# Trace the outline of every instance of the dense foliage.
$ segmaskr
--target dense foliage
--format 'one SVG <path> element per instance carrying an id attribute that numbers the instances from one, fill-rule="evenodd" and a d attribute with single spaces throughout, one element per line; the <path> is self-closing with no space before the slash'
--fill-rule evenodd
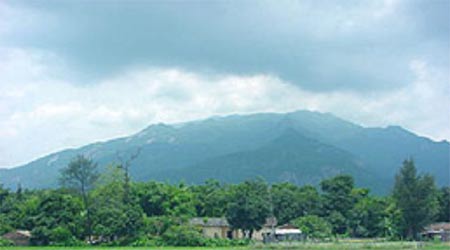
<path id="1" fill-rule="evenodd" d="M 417 171 L 412 160 L 405 160 L 401 169 L 395 178 L 395 183 L 393 195 L 399 208 L 403 215 L 403 219 L 401 227 L 401 235 L 407 238 L 417 238 L 420 231 L 426 224 L 433 220 L 439 211 L 438 204 L 438 193 L 435 186 L 433 177 L 429 175 L 417 175 Z"/>
<path id="2" fill-rule="evenodd" d="M 433 178 L 427 175 L 417 175 L 413 161 L 405 161 L 397 176 L 392 195 L 387 197 L 372 196 L 368 189 L 355 187 L 353 178 L 348 175 L 340 175 L 322 181 L 319 189 L 313 186 L 299 186 L 289 183 L 279 183 L 270 185 L 261 179 L 250 180 L 237 184 L 223 184 L 211 179 L 201 185 L 172 184 L 152 181 L 143 183 L 127 182 L 123 168 L 111 165 L 99 179 L 96 173 L 96 164 L 82 157 L 77 157 L 62 173 L 62 188 L 52 190 L 24 190 L 20 187 L 14 192 L 0 186 L 0 235 L 18 229 L 32 231 L 31 243 L 35 245 L 86 245 L 91 234 L 91 244 L 123 245 L 144 246 L 180 245 L 201 246 L 225 246 L 246 244 L 249 240 L 208 239 L 203 236 L 201 229 L 189 224 L 189 219 L 195 217 L 225 217 L 233 228 L 242 230 L 248 238 L 252 238 L 252 233 L 262 227 L 268 217 L 276 216 L 279 225 L 289 223 L 297 226 L 312 240 L 329 240 L 338 235 L 360 237 L 415 238 L 426 224 L 436 221 L 449 221 L 449 187 L 436 189 Z M 1 239 L 3 245 L 12 243 Z"/>

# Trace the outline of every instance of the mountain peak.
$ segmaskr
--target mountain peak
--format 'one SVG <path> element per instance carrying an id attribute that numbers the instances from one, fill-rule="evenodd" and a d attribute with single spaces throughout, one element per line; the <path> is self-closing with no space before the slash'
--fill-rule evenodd
<path id="1" fill-rule="evenodd" d="M 159 123 L 151 125 L 134 135 L 104 142 L 99 145 L 91 144 L 80 148 L 57 152 L 58 158 L 49 155 L 17 168 L 0 171 L 0 183 L 11 188 L 15 188 L 19 179 L 25 188 L 47 188 L 56 185 L 60 167 L 67 166 L 71 158 L 79 154 L 95 152 L 92 157 L 101 167 L 116 161 L 116 152 L 121 152 L 125 155 L 134 153 L 137 147 L 142 148 L 142 152 L 131 167 L 133 179 L 143 181 L 160 178 L 161 171 L 172 171 L 184 169 L 201 164 L 209 159 L 218 159 L 217 164 L 246 170 L 250 177 L 258 172 L 257 167 L 269 164 L 274 175 L 289 163 L 296 163 L 295 167 L 303 168 L 308 166 L 311 178 L 318 178 L 317 163 L 326 163 L 326 171 L 337 171 L 341 167 L 354 164 L 353 159 L 360 161 L 362 167 L 376 173 L 374 178 L 393 178 L 397 168 L 406 157 L 414 157 L 417 161 L 419 170 L 435 175 L 438 183 L 448 183 L 448 178 L 440 173 L 447 171 L 449 166 L 449 144 L 425 140 L 398 126 L 390 126 L 386 128 L 366 128 L 338 118 L 331 114 L 302 110 L 289 113 L 263 113 L 247 115 L 235 115 L 212 119 L 207 119 L 188 122 L 183 125 Z M 235 154 L 235 158 L 222 157 Z M 207 163 L 204 167 L 211 167 Z M 197 176 L 201 179 L 205 176 Z"/>

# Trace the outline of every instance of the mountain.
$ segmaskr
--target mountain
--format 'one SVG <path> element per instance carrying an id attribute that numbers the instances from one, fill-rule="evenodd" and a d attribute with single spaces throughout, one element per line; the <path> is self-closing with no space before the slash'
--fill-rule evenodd
<path id="1" fill-rule="evenodd" d="M 357 184 L 367 185 L 383 192 L 388 190 L 384 187 L 389 187 L 389 179 L 378 179 L 374 181 L 371 171 L 364 168 L 360 160 L 347 151 L 325 144 L 313 139 L 305 137 L 292 129 L 288 129 L 277 138 L 265 145 L 257 149 L 229 154 L 213 158 L 183 169 L 167 171 L 167 170 L 157 174 L 157 179 L 176 180 L 183 180 L 187 182 L 202 183 L 206 179 L 211 178 L 230 183 L 237 182 L 241 182 L 256 176 L 261 177 L 270 182 L 289 182 L 297 184 L 317 184 L 323 179 L 327 178 L 340 174 L 350 174 L 355 177 Z"/>
<path id="2" fill-rule="evenodd" d="M 300 184 L 317 184 L 321 179 L 340 173 L 348 173 L 354 175 L 357 185 L 370 187 L 375 193 L 387 193 L 392 184 L 393 177 L 404 159 L 411 157 L 415 160 L 419 171 L 433 174 L 440 185 L 449 185 L 449 159 L 450 145 L 447 141 L 437 142 L 416 135 L 400 127 L 392 126 L 385 128 L 366 128 L 341 119 L 331 114 L 305 111 L 282 114 L 276 113 L 268 113 L 219 117 L 173 125 L 155 124 L 131 136 L 92 144 L 76 149 L 69 149 L 46 156 L 22 166 L 10 169 L 0 170 L 0 182 L 11 188 L 15 188 L 19 183 L 25 188 L 45 188 L 57 186 L 59 170 L 67 165 L 71 158 L 78 154 L 83 154 L 93 158 L 103 168 L 107 165 L 118 161 L 118 155 L 126 157 L 140 150 L 138 158 L 131 164 L 131 174 L 136 181 L 143 181 L 152 179 L 175 182 L 183 180 L 188 183 L 198 183 L 212 177 L 227 182 L 236 182 L 260 176 L 271 182 L 288 181 Z"/>

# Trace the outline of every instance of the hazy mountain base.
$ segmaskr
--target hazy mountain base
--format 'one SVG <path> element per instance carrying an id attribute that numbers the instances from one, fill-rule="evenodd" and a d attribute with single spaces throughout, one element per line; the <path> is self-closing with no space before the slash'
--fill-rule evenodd
<path id="1" fill-rule="evenodd" d="M 238 182 L 245 178 L 261 176 L 270 181 L 289 181 L 299 184 L 317 184 L 318 180 L 339 173 L 349 173 L 354 175 L 358 185 L 369 187 L 376 193 L 385 193 L 390 189 L 392 177 L 405 158 L 413 157 L 420 172 L 430 172 L 441 186 L 450 182 L 449 158 L 450 146 L 447 141 L 437 142 L 418 136 L 399 127 L 377 128 L 365 128 L 343 120 L 332 115 L 305 111 L 283 114 L 261 114 L 221 117 L 173 125 L 158 124 L 151 126 L 132 136 L 88 145 L 81 148 L 62 151 L 39 159 L 23 166 L 7 170 L 0 170 L 0 182 L 13 189 L 20 183 L 24 188 L 45 188 L 57 186 L 58 173 L 76 154 L 85 154 L 100 164 L 102 168 L 111 163 L 118 163 L 118 151 L 124 158 L 141 148 L 141 152 L 138 158 L 132 162 L 131 173 L 135 180 L 147 180 L 154 179 L 174 182 L 182 180 L 197 183 L 212 177 L 229 182 Z"/>

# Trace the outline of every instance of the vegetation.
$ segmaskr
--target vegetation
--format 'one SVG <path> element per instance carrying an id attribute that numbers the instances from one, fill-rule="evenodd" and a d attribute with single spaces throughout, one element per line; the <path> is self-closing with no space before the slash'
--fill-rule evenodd
<path id="1" fill-rule="evenodd" d="M 136 183 L 128 179 L 123 167 L 113 166 L 108 167 L 108 171 L 99 177 L 96 173 L 96 164 L 82 156 L 78 156 L 61 173 L 61 188 L 50 190 L 23 190 L 19 187 L 15 193 L 0 186 L 0 234 L 19 229 L 32 231 L 31 243 L 35 245 L 68 246 L 82 246 L 88 243 L 113 246 L 121 245 L 132 246 L 243 246 L 249 243 L 254 231 L 260 229 L 270 216 L 276 216 L 280 224 L 291 223 L 301 228 L 309 240 L 320 241 L 335 241 L 344 237 L 359 238 L 417 239 L 418 233 L 427 224 L 435 221 L 448 220 L 449 188 L 436 189 L 432 176 L 424 175 L 417 175 L 413 160 L 405 161 L 396 178 L 396 182 L 391 196 L 381 197 L 371 195 L 368 189 L 355 187 L 353 178 L 348 175 L 340 175 L 321 181 L 320 190 L 313 186 L 298 186 L 288 183 L 279 183 L 270 185 L 261 179 L 250 180 L 237 184 L 224 184 L 211 180 L 201 185 L 189 186 L 182 183 L 174 184 L 155 182 Z M 189 219 L 195 217 L 226 217 L 233 228 L 242 230 L 249 239 L 244 240 L 210 239 L 203 237 L 201 229 L 189 224 Z M 0 238 L 1 245 L 11 245 L 9 241 Z"/>
<path id="2" fill-rule="evenodd" d="M 417 172 L 413 160 L 405 160 L 399 173 L 396 175 L 393 196 L 399 209 L 402 214 L 401 235 L 409 239 L 417 239 L 420 231 L 423 227 L 435 218 L 439 210 L 438 205 L 438 194 L 435 186 L 433 177 L 427 175 L 417 176 Z"/>
<path id="3" fill-rule="evenodd" d="M 343 250 L 356 249 L 363 250 L 367 249 L 386 250 L 400 250 L 413 249 L 436 250 L 444 250 L 448 249 L 449 245 L 444 243 L 429 243 L 423 244 L 415 242 L 369 242 L 361 241 L 363 242 L 315 243 L 305 243 L 285 245 L 253 245 L 249 247 L 236 246 L 218 247 L 162 247 L 157 249 L 166 250 L 230 250 L 234 249 L 241 250 L 274 250 L 278 249 L 301 250 Z M 39 247 L 39 249 L 56 250 L 78 250 L 82 249 L 97 250 L 104 250 L 104 247 L 99 247 L 91 246 L 86 248 L 74 247 Z M 108 250 L 147 250 L 149 247 L 109 247 Z M 34 247 L 2 247 L 1 250 L 32 250 L 37 249 Z"/>
<path id="4" fill-rule="evenodd" d="M 92 225 L 91 210 L 89 198 L 89 192 L 93 187 L 95 183 L 98 178 L 97 167 L 91 160 L 81 155 L 79 155 L 69 163 L 68 167 L 63 169 L 61 172 L 61 176 L 60 181 L 62 185 L 70 189 L 74 190 L 80 194 L 83 202 L 84 209 L 86 213 L 86 226 L 85 231 L 90 241 L 92 233 Z"/>

